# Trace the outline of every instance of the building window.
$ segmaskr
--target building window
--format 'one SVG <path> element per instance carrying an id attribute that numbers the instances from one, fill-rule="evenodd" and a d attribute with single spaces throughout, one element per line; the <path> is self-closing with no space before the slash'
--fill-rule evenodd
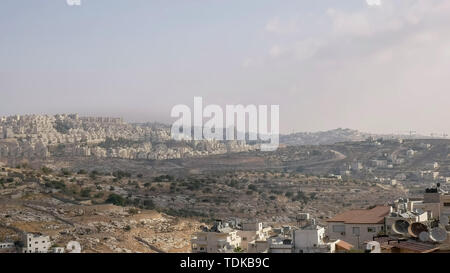
<path id="1" fill-rule="evenodd" d="M 352 230 L 353 235 L 359 236 L 360 234 L 360 228 L 358 227 L 353 227 Z"/>
<path id="2" fill-rule="evenodd" d="M 369 233 L 375 233 L 376 231 L 376 227 L 368 227 L 367 230 Z"/>
<path id="3" fill-rule="evenodd" d="M 345 226 L 343 225 L 333 225 L 332 230 L 334 232 L 340 233 L 345 232 Z"/>

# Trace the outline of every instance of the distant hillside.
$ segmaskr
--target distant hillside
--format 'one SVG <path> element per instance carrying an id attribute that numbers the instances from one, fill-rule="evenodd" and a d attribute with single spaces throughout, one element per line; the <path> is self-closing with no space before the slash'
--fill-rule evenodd
<path id="1" fill-rule="evenodd" d="M 410 139 L 416 139 L 433 138 L 421 135 L 386 135 L 366 133 L 361 132 L 357 130 L 347 129 L 338 128 L 333 130 L 316 132 L 304 132 L 294 133 L 287 135 L 280 135 L 280 143 L 288 145 L 321 145 L 332 144 L 340 142 L 363 141 L 369 137 L 389 139 L 393 138 Z"/>
<path id="2" fill-rule="evenodd" d="M 356 130 L 339 128 L 333 130 L 317 132 L 302 132 L 285 135 L 280 135 L 280 143 L 288 145 L 310 145 L 333 144 L 338 142 L 351 141 L 361 141 L 365 139 L 371 135 L 369 134 L 365 134 L 360 132 Z"/>

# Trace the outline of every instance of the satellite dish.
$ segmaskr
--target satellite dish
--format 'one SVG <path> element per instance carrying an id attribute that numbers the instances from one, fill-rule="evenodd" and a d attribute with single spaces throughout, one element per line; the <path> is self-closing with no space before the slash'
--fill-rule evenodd
<path id="1" fill-rule="evenodd" d="M 442 242 L 446 240 L 447 238 L 447 231 L 441 228 L 433 228 L 430 232 L 430 239 L 436 242 Z"/>
<path id="2" fill-rule="evenodd" d="M 75 241 L 71 241 L 67 244 L 66 248 L 69 253 L 81 253 L 81 246 L 79 242 Z"/>
<path id="3" fill-rule="evenodd" d="M 408 229 L 410 225 L 410 224 L 408 221 L 404 220 L 396 220 L 392 226 L 392 229 L 395 233 L 400 234 L 406 234 L 408 233 Z"/>
<path id="4" fill-rule="evenodd" d="M 429 233 L 425 231 L 424 231 L 420 233 L 419 236 L 418 235 L 420 241 L 425 242 L 429 241 L 430 237 Z"/>
<path id="5" fill-rule="evenodd" d="M 449 223 L 449 217 L 444 215 L 441 217 L 440 218 L 440 223 L 445 226 L 446 225 L 450 224 Z"/>
<path id="6" fill-rule="evenodd" d="M 424 224 L 417 222 L 413 223 L 408 227 L 408 234 L 415 238 L 419 237 L 419 236 L 422 232 L 426 232 L 428 231 L 428 227 Z"/>

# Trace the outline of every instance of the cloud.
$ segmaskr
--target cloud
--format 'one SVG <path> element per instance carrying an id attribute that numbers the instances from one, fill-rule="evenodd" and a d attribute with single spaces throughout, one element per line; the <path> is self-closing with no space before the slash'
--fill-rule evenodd
<path id="1" fill-rule="evenodd" d="M 305 23 L 295 19 L 283 20 L 278 17 L 266 25 L 265 31 L 278 34 L 267 37 L 267 43 L 272 45 L 266 52 L 267 56 L 259 56 L 263 61 L 258 63 L 267 70 L 267 74 L 282 80 L 281 89 L 293 104 L 285 107 L 298 109 L 296 105 L 301 104 L 300 114 L 295 111 L 296 117 L 290 120 L 293 124 L 309 122 L 310 113 L 317 113 L 315 125 L 330 128 L 339 124 L 345 127 L 384 131 L 406 129 L 445 130 L 447 125 L 442 124 L 442 118 L 450 118 L 445 101 L 450 99 L 446 88 L 450 83 L 446 74 L 450 67 L 450 18 L 450 1 L 438 0 L 383 0 L 380 6 L 363 6 L 359 8 L 323 8 L 323 14 L 316 14 L 317 19 L 308 19 L 308 31 L 304 31 Z M 329 119 L 322 119 L 324 109 L 330 113 Z M 310 105 L 321 105 L 321 111 Z M 434 107 L 425 105 L 432 100 Z M 297 23 L 295 28 L 291 22 Z M 305 118 L 298 118 L 303 114 Z"/>
<path id="2" fill-rule="evenodd" d="M 280 32 L 281 29 L 280 24 L 279 18 L 276 17 L 271 19 L 267 22 L 265 29 L 268 32 L 273 32 L 275 33 Z"/>
<path id="3" fill-rule="evenodd" d="M 380 6 L 382 4 L 381 0 L 366 0 L 366 3 L 370 6 Z"/>
<path id="4" fill-rule="evenodd" d="M 435 55 L 448 56 L 450 51 L 447 46 L 450 29 L 446 27 L 450 22 L 450 2 L 443 0 L 407 0 L 401 1 L 383 0 L 378 8 L 374 9 L 365 7 L 357 9 L 329 8 L 321 16 L 316 14 L 314 18 L 308 17 L 309 28 L 318 32 L 311 31 L 307 32 L 303 31 L 305 23 L 301 19 L 291 18 L 282 20 L 278 17 L 274 17 L 268 21 L 265 28 L 267 32 L 278 34 L 286 39 L 274 39 L 265 56 L 252 57 L 253 60 L 260 58 L 258 62 L 245 62 L 260 65 L 271 64 L 276 61 L 281 62 L 305 62 L 325 64 L 348 63 L 357 62 L 361 63 L 384 64 L 395 62 L 397 67 L 402 65 L 410 66 L 413 58 L 434 60 L 441 64 L 444 60 L 435 59 Z M 366 4 L 378 5 L 378 1 L 372 0 Z M 269 44 L 272 37 L 268 37 Z"/>
<path id="5" fill-rule="evenodd" d="M 265 27 L 265 31 L 269 33 L 280 34 L 290 34 L 295 33 L 299 31 L 299 19 L 295 18 L 296 19 L 290 19 L 282 21 L 279 17 L 275 17 L 270 19 L 267 23 Z"/>
<path id="6" fill-rule="evenodd" d="M 274 45 L 269 51 L 269 55 L 272 57 L 277 57 L 281 55 L 282 54 L 282 50 L 279 45 Z"/>
<path id="7" fill-rule="evenodd" d="M 433 18 L 446 17 L 449 15 L 450 5 L 448 1 L 440 0 L 420 0 L 390 1 L 378 2 L 378 0 L 367 0 L 368 6 L 380 6 L 376 9 L 362 9 L 349 11 L 331 8 L 327 10 L 326 14 L 331 20 L 333 32 L 337 35 L 362 36 L 369 37 L 378 33 L 397 32 L 407 28 L 416 26 L 420 24 L 425 20 L 433 20 Z"/>
<path id="8" fill-rule="evenodd" d="M 335 33 L 341 35 L 369 36 L 373 32 L 373 28 L 369 20 L 367 15 L 362 12 L 348 13 L 340 11 L 333 9 L 329 9 L 326 13 L 332 20 L 332 27 Z"/>

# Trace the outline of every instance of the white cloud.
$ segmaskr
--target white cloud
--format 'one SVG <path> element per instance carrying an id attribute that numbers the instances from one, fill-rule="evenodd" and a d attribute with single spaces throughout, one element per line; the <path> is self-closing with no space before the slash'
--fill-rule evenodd
<path id="1" fill-rule="evenodd" d="M 380 6 L 382 4 L 381 0 L 366 0 L 366 3 L 370 6 Z"/>
<path id="2" fill-rule="evenodd" d="M 314 57 L 314 56 L 320 48 L 322 46 L 321 42 L 318 41 L 313 39 L 307 39 L 296 43 L 292 48 L 294 55 L 295 56 L 297 60 L 305 60 Z"/>
<path id="3" fill-rule="evenodd" d="M 269 55 L 272 57 L 277 57 L 281 55 L 282 54 L 282 50 L 279 45 L 274 45 L 269 51 Z"/>
<path id="4" fill-rule="evenodd" d="M 373 31 L 372 26 L 369 21 L 367 15 L 362 12 L 348 13 L 332 9 L 327 10 L 327 14 L 332 20 L 332 26 L 335 33 L 341 35 L 345 35 L 366 36 L 370 35 Z"/>
<path id="5" fill-rule="evenodd" d="M 267 22 L 265 29 L 268 32 L 279 32 L 280 30 L 280 23 L 279 18 L 276 17 L 271 19 Z"/>
<path id="6" fill-rule="evenodd" d="M 274 17 L 268 21 L 265 27 L 265 30 L 270 33 L 281 34 L 290 34 L 298 32 L 299 28 L 299 20 L 295 18 L 293 18 L 286 20 L 281 21 L 279 17 Z"/>
<path id="7" fill-rule="evenodd" d="M 261 63 L 267 70 L 267 74 L 277 78 L 283 78 L 285 92 L 294 105 L 306 100 L 302 114 L 315 113 L 319 116 L 324 114 L 311 105 L 322 105 L 334 114 L 332 118 L 323 120 L 321 126 L 332 127 L 339 121 L 344 126 L 372 130 L 408 129 L 420 127 L 424 130 L 435 128 L 444 129 L 445 125 L 437 117 L 450 117 L 445 105 L 449 97 L 446 87 L 450 85 L 447 74 L 450 68 L 450 20 L 450 0 L 383 0 L 380 6 L 364 6 L 358 9 L 329 8 L 316 20 L 308 20 L 309 28 L 318 31 L 302 32 L 298 27 L 305 26 L 304 21 L 294 29 L 287 27 L 292 20 L 283 21 L 279 19 L 266 26 L 266 31 L 279 33 L 277 37 L 269 36 L 268 43 L 273 45 Z M 297 117 L 291 119 L 292 123 L 309 122 L 309 118 L 301 119 Z M 431 103 L 436 107 L 428 107 L 426 103 Z"/>

